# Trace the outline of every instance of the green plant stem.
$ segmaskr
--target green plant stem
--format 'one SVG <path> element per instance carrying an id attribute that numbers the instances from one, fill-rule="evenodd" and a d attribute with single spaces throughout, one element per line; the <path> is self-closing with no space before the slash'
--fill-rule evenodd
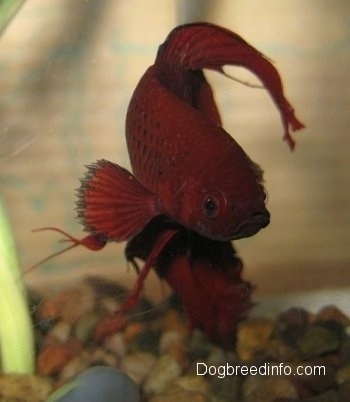
<path id="1" fill-rule="evenodd" d="M 25 1 L 26 0 L 0 0 L 0 35 L 2 34 L 9 23 L 18 11 Z"/>
<path id="2" fill-rule="evenodd" d="M 27 302 L 25 287 L 21 275 L 17 259 L 16 251 L 14 243 L 4 211 L 0 203 L 0 339 L 1 361 L 2 371 L 5 373 L 13 372 L 25 374 L 34 372 L 34 342 L 33 329 Z"/>

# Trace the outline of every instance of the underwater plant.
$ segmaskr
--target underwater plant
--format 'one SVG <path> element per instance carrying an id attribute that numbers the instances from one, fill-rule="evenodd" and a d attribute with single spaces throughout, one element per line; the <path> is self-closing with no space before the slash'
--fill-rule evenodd
<path id="1" fill-rule="evenodd" d="M 12 373 L 10 372 L 25 374 L 33 373 L 34 369 L 34 341 L 33 328 L 28 305 L 26 291 L 18 261 L 14 242 L 3 206 L 0 203 L 0 312 L 0 342 L 1 370 L 5 373 Z"/>
<path id="2" fill-rule="evenodd" d="M 0 302 L 0 332 L 1 368 L 2 372 L 7 373 L 13 372 L 17 373 L 28 374 L 34 372 L 34 338 L 31 319 L 27 301 L 26 290 L 22 278 L 22 274 L 20 270 L 16 252 L 16 249 L 4 208 L 0 202 L 0 293 L 1 297 Z M 2 35 L 6 28 L 26 0 L 0 0 L 0 35 Z"/>

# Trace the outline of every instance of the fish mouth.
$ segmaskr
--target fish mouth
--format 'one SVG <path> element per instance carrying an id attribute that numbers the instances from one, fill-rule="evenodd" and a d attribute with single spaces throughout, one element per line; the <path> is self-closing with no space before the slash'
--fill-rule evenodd
<path id="1" fill-rule="evenodd" d="M 270 215 L 267 211 L 263 213 L 255 213 L 246 220 L 241 223 L 232 233 L 232 240 L 253 236 L 255 234 L 260 230 L 268 225 L 270 221 Z"/>

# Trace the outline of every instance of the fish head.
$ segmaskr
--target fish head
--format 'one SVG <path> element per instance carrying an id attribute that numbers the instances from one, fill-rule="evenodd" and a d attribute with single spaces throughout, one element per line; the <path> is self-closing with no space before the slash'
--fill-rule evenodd
<path id="1" fill-rule="evenodd" d="M 270 219 L 270 215 L 265 205 L 263 195 L 257 199 L 251 202 L 237 202 L 239 200 L 230 198 L 227 193 L 217 189 L 213 189 L 205 192 L 202 197 L 198 202 L 199 212 L 194 225 L 197 232 L 211 239 L 225 241 L 238 239 L 252 236 L 269 224 Z"/>
<path id="2" fill-rule="evenodd" d="M 201 200 L 201 213 L 197 222 L 198 232 L 210 238 L 223 241 L 232 240 L 253 236 L 260 230 L 268 225 L 270 220 L 270 215 L 265 205 L 263 195 L 255 200 L 240 202 L 236 197 L 233 199 L 229 197 L 229 194 L 216 189 L 206 191 Z"/>
<path id="3" fill-rule="evenodd" d="M 262 184 L 262 173 L 258 166 L 250 162 L 234 172 L 230 171 L 225 160 L 221 161 L 216 160 L 213 170 L 213 174 L 203 174 L 191 175 L 178 194 L 179 197 L 175 203 L 176 207 L 175 219 L 185 226 L 210 239 L 223 241 L 234 240 L 251 236 L 269 224 L 270 216 L 265 204 L 266 200 L 266 193 Z"/>

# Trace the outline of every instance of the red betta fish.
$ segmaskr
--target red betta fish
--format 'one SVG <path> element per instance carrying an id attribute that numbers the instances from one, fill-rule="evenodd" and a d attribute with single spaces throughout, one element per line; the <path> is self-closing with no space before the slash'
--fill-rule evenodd
<path id="1" fill-rule="evenodd" d="M 166 219 L 177 225 L 169 227 L 159 226 L 155 233 L 150 249 L 133 246 L 134 253 L 144 255 L 145 263 L 134 287 L 122 310 L 127 311 L 135 305 L 144 280 L 149 269 L 154 266 L 180 294 L 193 324 L 203 327 L 203 322 L 210 314 L 197 315 L 195 311 L 201 298 L 211 297 L 221 288 L 234 291 L 236 284 L 241 282 L 235 259 L 224 256 L 215 261 L 194 251 L 193 242 L 181 247 L 167 264 L 162 264 L 158 258 L 168 243 L 177 245 L 176 236 L 184 237 L 183 231 L 194 234 L 196 244 L 221 253 L 222 249 L 229 249 L 229 241 L 253 235 L 269 224 L 269 213 L 265 206 L 266 195 L 262 183 L 262 171 L 249 158 L 233 138 L 222 128 L 220 116 L 209 84 L 202 70 L 209 69 L 224 73 L 223 65 L 241 66 L 250 70 L 261 80 L 280 112 L 284 129 L 284 138 L 292 149 L 295 144 L 289 132 L 303 127 L 284 95 L 280 76 L 269 60 L 235 33 L 210 23 L 195 23 L 176 27 L 160 47 L 154 64 L 146 71 L 136 88 L 129 105 L 126 118 L 126 138 L 133 174 L 112 162 L 100 160 L 89 166 L 78 193 L 78 216 L 89 234 L 81 241 L 68 235 L 72 248 L 80 244 L 97 251 L 110 241 L 132 241 L 138 234 L 143 238 L 143 231 L 153 220 Z M 211 281 L 221 284 L 205 293 L 203 283 L 196 289 L 196 282 Z M 178 275 L 185 277 L 186 285 L 181 288 Z M 232 319 L 232 313 L 224 313 L 225 318 L 226 322 Z M 225 309 L 219 302 L 214 302 L 214 308 Z M 215 327 L 205 329 L 208 334 L 215 331 Z M 189 260 L 187 250 L 195 257 Z M 233 271 L 234 281 L 229 280 Z M 111 320 L 110 330 L 115 323 Z M 232 304 L 235 297 L 230 296 Z"/>

